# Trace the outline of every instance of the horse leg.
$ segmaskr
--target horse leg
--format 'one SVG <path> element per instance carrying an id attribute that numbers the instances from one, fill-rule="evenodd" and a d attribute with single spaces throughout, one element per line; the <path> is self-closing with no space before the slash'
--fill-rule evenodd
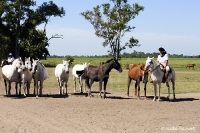
<path id="1" fill-rule="evenodd" d="M 135 96 L 137 96 L 137 80 L 135 80 Z"/>
<path id="2" fill-rule="evenodd" d="M 101 97 L 102 85 L 103 79 L 100 79 L 99 84 L 99 96 Z"/>
<path id="3" fill-rule="evenodd" d="M 63 93 L 63 86 L 64 82 L 60 80 L 60 95 L 64 94 Z"/>
<path id="4" fill-rule="evenodd" d="M 156 83 L 152 83 L 154 84 L 154 97 L 153 101 L 156 101 L 157 90 L 157 86 Z"/>
<path id="5" fill-rule="evenodd" d="M 89 84 L 89 78 L 86 78 L 85 80 L 85 84 L 89 90 L 88 92 L 88 96 L 90 96 L 91 92 Z"/>
<path id="6" fill-rule="evenodd" d="M 5 94 L 7 97 L 8 93 L 7 82 L 4 78 L 5 91 Z"/>
<path id="7" fill-rule="evenodd" d="M 23 82 L 23 85 L 24 95 L 26 98 L 26 84 L 28 83 Z M 20 88 L 20 90 L 21 90 L 21 89 Z"/>
<path id="8" fill-rule="evenodd" d="M 38 84 L 39 80 L 38 82 L 37 80 L 35 88 L 36 90 L 36 97 L 38 97 Z"/>
<path id="9" fill-rule="evenodd" d="M 169 82 L 167 80 L 166 85 L 168 89 L 168 95 L 167 97 L 169 100 L 170 96 L 170 89 Z"/>
<path id="10" fill-rule="evenodd" d="M 34 91 L 33 93 L 36 97 L 36 80 L 34 78 Z"/>
<path id="11" fill-rule="evenodd" d="M 138 99 L 140 99 L 140 81 L 137 81 L 138 94 Z"/>
<path id="12" fill-rule="evenodd" d="M 91 78 L 89 85 L 89 90 L 88 94 L 91 98 L 92 96 L 91 91 L 91 87 L 94 82 L 93 78 L 92 80 Z"/>
<path id="13" fill-rule="evenodd" d="M 27 94 L 29 97 L 30 93 L 30 82 L 27 82 L 27 87 L 26 85 L 27 90 Z"/>
<path id="14" fill-rule="evenodd" d="M 172 80 L 172 84 L 173 92 L 173 100 L 177 99 L 175 97 L 175 80 Z"/>
<path id="15" fill-rule="evenodd" d="M 77 77 L 73 76 L 74 86 L 74 92 L 76 92 L 76 78 Z"/>
<path id="16" fill-rule="evenodd" d="M 15 85 L 16 93 L 16 97 L 18 95 L 21 95 L 21 87 L 19 90 L 19 94 L 18 93 L 18 83 L 16 81 Z"/>
<path id="17" fill-rule="evenodd" d="M 161 83 L 158 83 L 158 101 L 162 100 L 160 99 L 160 95 Z"/>
<path id="18" fill-rule="evenodd" d="M 145 82 L 144 85 L 144 95 L 145 101 L 147 99 L 146 94 L 146 86 L 147 82 Z"/>
<path id="19" fill-rule="evenodd" d="M 44 95 L 42 93 L 43 85 L 43 81 L 40 81 L 40 96 Z"/>
<path id="20" fill-rule="evenodd" d="M 127 96 L 129 96 L 129 89 L 131 82 L 131 78 L 129 76 L 127 82 L 128 80 L 127 85 L 128 88 L 127 89 Z"/>
<path id="21" fill-rule="evenodd" d="M 67 84 L 67 80 L 65 83 L 66 95 L 67 96 L 68 96 L 67 89 L 68 85 Z M 64 92 L 63 91 L 63 93 L 64 93 Z"/>
<path id="22" fill-rule="evenodd" d="M 80 93 L 84 92 L 82 90 L 82 80 L 81 75 L 79 79 L 80 92 Z"/>
<path id="23" fill-rule="evenodd" d="M 105 100 L 106 96 L 106 87 L 108 80 L 108 78 L 105 78 L 104 81 L 104 93 L 103 97 Z"/>

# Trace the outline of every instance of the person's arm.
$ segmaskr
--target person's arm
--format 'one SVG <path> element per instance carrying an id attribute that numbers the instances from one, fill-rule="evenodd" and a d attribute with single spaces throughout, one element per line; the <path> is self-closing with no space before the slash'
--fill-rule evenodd
<path id="1" fill-rule="evenodd" d="M 158 55 L 157 61 L 156 61 L 158 65 L 160 65 L 159 58 L 160 60 L 160 56 Z"/>

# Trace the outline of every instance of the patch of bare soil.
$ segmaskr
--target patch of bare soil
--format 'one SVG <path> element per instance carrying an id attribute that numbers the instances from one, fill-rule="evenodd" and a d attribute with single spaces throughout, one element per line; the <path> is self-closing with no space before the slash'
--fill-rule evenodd
<path id="1" fill-rule="evenodd" d="M 112 92 L 108 90 L 107 99 L 100 99 L 98 96 L 97 90 L 93 90 L 94 97 L 88 98 L 86 93 L 80 94 L 78 92 L 74 94 L 72 88 L 69 88 L 69 96 L 58 96 L 58 88 L 44 88 L 43 91 L 44 96 L 37 98 L 33 96 L 25 97 L 16 97 L 14 86 L 12 89 L 12 97 L 4 97 L 5 90 L 2 81 L 0 84 L 0 133 L 73 133 L 134 133 L 138 132 L 142 133 L 144 132 L 148 133 L 156 132 L 160 133 L 177 132 L 187 132 L 196 133 L 200 132 L 200 93 L 190 94 L 177 94 L 176 96 L 177 100 L 174 101 L 164 98 L 168 95 L 162 94 L 162 101 L 158 102 L 152 102 L 153 94 L 148 94 L 148 99 L 146 100 L 142 97 L 140 101 L 134 96 L 132 91 L 130 97 L 126 97 L 125 92 Z M 32 88 L 30 92 L 33 92 Z"/>

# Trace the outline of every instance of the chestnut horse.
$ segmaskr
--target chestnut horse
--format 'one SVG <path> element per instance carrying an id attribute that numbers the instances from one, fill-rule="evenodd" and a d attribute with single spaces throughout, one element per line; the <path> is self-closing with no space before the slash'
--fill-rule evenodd
<path id="1" fill-rule="evenodd" d="M 187 64 L 186 69 L 189 68 L 189 70 L 191 66 L 194 70 L 194 68 L 195 64 Z"/>
<path id="2" fill-rule="evenodd" d="M 145 64 L 133 64 L 129 66 L 128 77 L 128 85 L 127 83 L 128 88 L 127 92 L 127 96 L 129 96 L 129 90 L 130 84 L 132 80 L 135 80 L 135 96 L 137 96 L 140 100 L 140 81 L 143 81 L 144 85 L 144 96 L 146 100 L 146 85 L 148 81 L 148 72 L 145 72 L 144 70 Z M 138 90 L 138 95 L 137 93 Z"/>

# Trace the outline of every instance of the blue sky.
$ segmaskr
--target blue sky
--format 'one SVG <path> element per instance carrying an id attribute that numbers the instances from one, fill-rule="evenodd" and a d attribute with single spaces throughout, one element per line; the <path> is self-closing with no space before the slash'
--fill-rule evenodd
<path id="1" fill-rule="evenodd" d="M 164 47 L 167 52 L 171 54 L 196 55 L 200 55 L 200 7 L 200 0 L 134 0 L 128 0 L 128 4 L 137 3 L 140 5 L 144 6 L 144 11 L 141 11 L 137 17 L 128 24 L 131 26 L 137 27 L 130 32 L 131 33 L 126 33 L 122 40 L 122 44 L 127 42 L 131 36 L 139 40 L 140 47 L 134 47 L 131 49 L 127 48 L 124 52 L 133 52 L 134 50 L 147 53 L 158 52 L 158 47 Z M 95 36 L 93 26 L 79 14 L 87 10 L 91 10 L 97 5 L 110 2 L 109 0 L 83 0 L 85 1 L 75 0 L 68 1 L 60 0 L 53 1 L 60 7 L 64 7 L 66 13 L 64 17 L 51 17 L 50 21 L 47 26 L 47 32 L 48 38 L 55 34 L 63 35 L 63 39 L 54 39 L 50 40 L 50 45 L 48 48 L 51 55 L 58 55 L 62 56 L 69 55 L 105 55 L 109 49 L 109 47 L 103 47 L 102 45 L 103 39 Z M 43 2 L 49 2 L 44 0 L 36 0 L 38 7 Z M 37 28 L 43 28 L 42 25 Z"/>

